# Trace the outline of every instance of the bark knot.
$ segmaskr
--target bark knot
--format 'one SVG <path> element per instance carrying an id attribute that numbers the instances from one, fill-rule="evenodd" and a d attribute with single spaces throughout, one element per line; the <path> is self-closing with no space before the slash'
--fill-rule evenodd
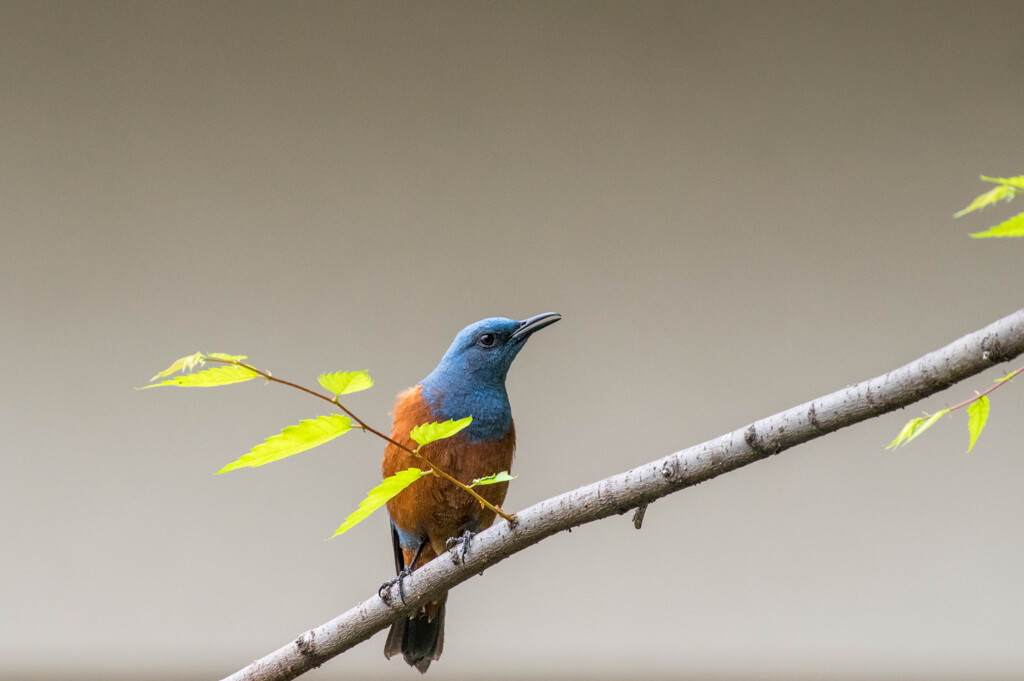
<path id="1" fill-rule="evenodd" d="M 1001 363 L 1013 359 L 1015 355 L 1008 350 L 998 334 L 989 334 L 981 341 L 982 356 L 984 359 L 993 363 Z"/>
<path id="2" fill-rule="evenodd" d="M 754 424 L 751 424 L 744 433 L 744 439 L 748 446 L 757 454 L 761 457 L 767 457 L 775 454 L 782 450 L 776 443 L 771 440 L 767 440 L 761 437 L 757 432 Z"/>
<path id="3" fill-rule="evenodd" d="M 294 642 L 298 651 L 303 657 L 307 657 L 314 661 L 313 666 L 320 667 L 322 660 L 322 656 L 317 654 L 314 649 L 315 639 L 315 634 L 312 630 L 307 632 L 298 637 Z"/>

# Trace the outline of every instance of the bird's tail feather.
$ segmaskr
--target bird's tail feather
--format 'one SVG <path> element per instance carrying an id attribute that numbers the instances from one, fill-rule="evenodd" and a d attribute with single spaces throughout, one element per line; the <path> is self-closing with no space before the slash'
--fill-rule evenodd
<path id="1" fill-rule="evenodd" d="M 421 611 L 413 617 L 403 619 L 393 624 L 387 639 L 384 652 L 386 657 L 390 659 L 393 655 L 401 653 L 408 664 L 425 673 L 432 661 L 439 658 L 443 649 L 444 631 L 445 601 L 441 601 L 439 607 L 427 607 L 426 611 Z"/>

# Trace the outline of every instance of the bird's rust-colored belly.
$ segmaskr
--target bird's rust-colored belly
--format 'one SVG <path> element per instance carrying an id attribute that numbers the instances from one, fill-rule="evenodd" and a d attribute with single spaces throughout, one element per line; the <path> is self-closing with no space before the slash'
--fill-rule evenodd
<path id="1" fill-rule="evenodd" d="M 388 502 L 387 509 L 396 526 L 406 533 L 427 538 L 432 551 L 423 553 L 416 567 L 433 557 L 443 552 L 449 538 L 459 536 L 467 530 L 475 532 L 483 530 L 492 524 L 495 514 L 451 482 L 438 476 L 425 476 Z M 461 482 L 468 484 L 475 479 L 510 470 L 515 446 L 514 425 L 510 425 L 508 433 L 501 439 L 482 442 L 469 442 L 463 433 L 425 445 L 421 452 L 430 462 Z M 414 426 L 438 420 L 422 398 L 420 385 L 399 394 L 395 409 L 392 438 L 413 450 L 417 446 L 408 435 Z M 415 456 L 389 443 L 384 454 L 382 473 L 385 477 L 411 467 L 425 469 L 428 465 Z M 500 483 L 476 488 L 480 495 L 495 505 L 500 505 L 506 496 L 508 483 Z M 411 552 L 407 551 L 406 561 L 411 560 Z"/>

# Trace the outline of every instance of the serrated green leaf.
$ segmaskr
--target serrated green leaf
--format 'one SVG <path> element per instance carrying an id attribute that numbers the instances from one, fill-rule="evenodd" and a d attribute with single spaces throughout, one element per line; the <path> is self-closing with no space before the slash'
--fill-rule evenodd
<path id="1" fill-rule="evenodd" d="M 488 476 L 476 479 L 473 480 L 470 486 L 487 485 L 503 482 L 508 482 L 519 476 L 513 476 L 507 471 L 504 471 Z"/>
<path id="2" fill-rule="evenodd" d="M 996 226 L 994 226 L 983 232 L 969 234 L 973 238 L 1008 237 L 1020 237 L 1024 236 L 1024 213 L 1022 213 Z"/>
<path id="3" fill-rule="evenodd" d="M 932 415 L 913 419 L 907 423 L 898 435 L 885 449 L 890 449 L 907 444 L 933 425 L 941 417 L 949 413 L 950 409 L 946 408 Z"/>
<path id="4" fill-rule="evenodd" d="M 248 453 L 217 471 L 217 475 L 243 467 L 258 467 L 284 458 L 323 444 L 343 434 L 351 429 L 351 419 L 341 415 L 331 415 L 303 420 L 298 424 L 286 427 L 280 434 L 269 437 L 264 443 L 257 445 Z"/>
<path id="5" fill-rule="evenodd" d="M 971 451 L 986 424 L 990 408 L 989 400 L 987 396 L 982 396 L 968 406 L 968 424 L 970 436 L 970 443 L 967 452 Z"/>
<path id="6" fill-rule="evenodd" d="M 409 468 L 384 479 L 381 484 L 369 491 L 366 498 L 359 505 L 358 509 L 349 515 L 340 527 L 339 526 L 331 538 L 341 535 L 368 517 L 411 484 L 431 471 L 423 471 L 417 468 Z"/>
<path id="7" fill-rule="evenodd" d="M 437 440 L 449 438 L 471 424 L 472 420 L 472 416 L 457 420 L 449 420 L 442 422 L 427 423 L 414 427 L 410 433 L 410 437 L 421 446 Z"/>
<path id="8" fill-rule="evenodd" d="M 946 408 L 930 416 L 906 439 L 907 444 L 928 429 L 939 419 L 950 412 L 950 408 Z"/>
<path id="9" fill-rule="evenodd" d="M 926 419 L 924 416 L 912 419 L 906 423 L 897 436 L 886 448 L 888 450 L 899 446 L 905 442 L 917 429 Z"/>
<path id="10" fill-rule="evenodd" d="M 255 378 L 259 375 L 249 368 L 235 365 L 231 365 L 210 369 L 175 377 L 171 379 L 139 388 L 139 390 L 163 386 L 196 387 L 211 387 L 231 384 L 246 381 Z"/>
<path id="11" fill-rule="evenodd" d="M 155 375 L 150 381 L 167 376 L 180 371 L 186 371 L 202 363 L 202 352 L 197 352 L 193 354 L 176 360 L 171 366 Z"/>
<path id="12" fill-rule="evenodd" d="M 965 208 L 953 215 L 957 218 L 996 203 L 1001 200 L 1008 197 L 1012 198 L 1013 193 L 1013 189 L 1006 185 L 1001 184 L 988 191 L 983 193 L 978 196 Z"/>
<path id="13" fill-rule="evenodd" d="M 210 358 L 233 362 L 237 361 L 241 361 L 247 359 L 248 357 L 244 355 L 233 355 L 222 353 L 207 353 L 205 356 Z"/>
<path id="14" fill-rule="evenodd" d="M 1024 188 L 1024 176 L 1019 176 L 1007 178 L 996 178 L 984 176 L 980 176 L 983 181 L 998 183 L 1005 185 L 1009 185 L 1016 188 Z"/>
<path id="15" fill-rule="evenodd" d="M 373 380 L 366 371 L 355 371 L 351 372 L 337 372 L 320 375 L 318 379 L 320 384 L 328 391 L 338 396 L 359 391 L 365 390 L 373 386 Z"/>
<path id="16" fill-rule="evenodd" d="M 1000 378 L 994 380 L 995 383 L 1001 383 L 1010 380 L 1014 378 L 1019 374 L 1021 370 L 1017 370 Z"/>

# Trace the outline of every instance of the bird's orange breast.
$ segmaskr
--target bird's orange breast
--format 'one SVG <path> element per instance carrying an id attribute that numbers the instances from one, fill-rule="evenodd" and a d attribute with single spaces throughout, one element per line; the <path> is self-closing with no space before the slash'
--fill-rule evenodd
<path id="1" fill-rule="evenodd" d="M 482 507 L 472 496 L 449 481 L 437 476 L 427 476 L 415 482 L 387 503 L 387 509 L 395 525 L 405 533 L 427 538 L 435 555 L 442 553 L 449 538 L 459 536 L 467 530 L 477 532 L 491 526 L 495 516 L 494 512 Z M 466 485 L 475 479 L 510 470 L 515 447 L 514 424 L 510 424 L 508 432 L 500 439 L 481 442 L 470 442 L 464 432 L 423 446 L 421 452 L 431 464 L 391 444 L 386 447 L 381 471 L 385 477 L 411 467 L 426 469 L 432 464 Z M 415 426 L 438 420 L 422 397 L 420 385 L 400 393 L 396 403 L 391 438 L 412 450 L 418 446 L 408 435 Z M 479 487 L 475 490 L 492 504 L 500 506 L 507 494 L 508 482 Z M 427 561 L 421 559 L 417 566 Z"/>

